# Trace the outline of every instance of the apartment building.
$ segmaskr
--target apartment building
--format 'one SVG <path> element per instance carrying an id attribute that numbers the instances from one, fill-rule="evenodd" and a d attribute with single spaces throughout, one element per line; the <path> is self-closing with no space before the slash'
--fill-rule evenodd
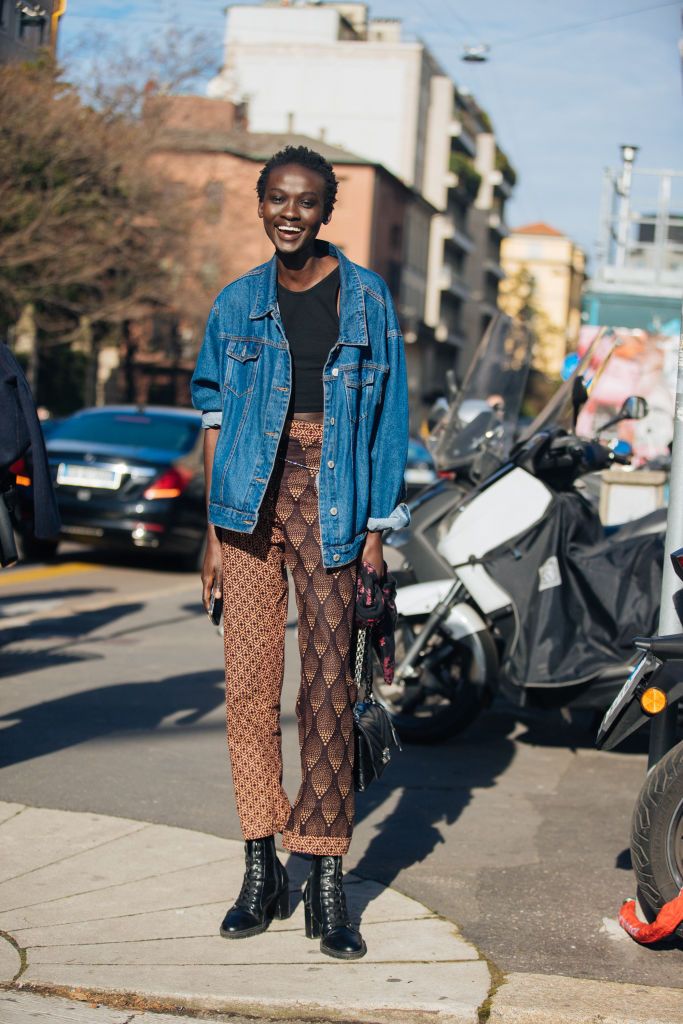
<path id="1" fill-rule="evenodd" d="M 43 46 L 55 49 L 59 20 L 66 10 L 66 0 L 41 0 L 37 3 L 32 0 L 0 0 L 0 63 L 15 59 L 24 60 L 34 57 Z"/>
<path id="2" fill-rule="evenodd" d="M 584 251 L 561 231 L 541 221 L 515 228 L 503 242 L 501 249 L 502 267 L 513 286 L 521 271 L 527 271 L 533 281 L 531 303 L 542 315 L 536 330 L 540 334 L 534 359 L 535 368 L 547 376 L 558 378 L 567 352 L 576 350 L 581 323 L 582 288 L 586 277 L 586 259 Z M 509 294 L 500 296 L 500 307 L 513 316 L 518 310 L 519 298 L 512 290 Z"/>
<path id="3" fill-rule="evenodd" d="M 427 399 L 444 387 L 444 370 L 465 365 L 496 305 L 497 283 L 502 275 L 498 256 L 500 239 L 505 233 L 503 209 L 515 176 L 496 143 L 489 120 L 473 98 L 456 86 L 422 42 L 402 40 L 400 20 L 371 17 L 368 5 L 363 3 L 279 3 L 230 6 L 226 15 L 224 68 L 209 84 L 208 94 L 246 106 L 250 131 L 257 133 L 303 133 L 317 142 L 344 148 L 381 167 L 434 207 L 425 252 L 426 287 L 423 306 L 415 305 L 416 291 L 408 284 L 415 273 L 415 258 L 399 268 L 412 301 L 398 306 L 407 340 L 419 340 L 419 355 L 411 359 L 421 380 L 412 386 Z"/>

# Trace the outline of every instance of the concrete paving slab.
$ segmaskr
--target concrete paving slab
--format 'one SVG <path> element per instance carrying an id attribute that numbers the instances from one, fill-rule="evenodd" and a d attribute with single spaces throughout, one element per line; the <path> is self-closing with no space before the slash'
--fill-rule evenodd
<path id="1" fill-rule="evenodd" d="M 5 821 L 26 810 L 25 805 L 14 803 L 2 803 L 0 806 L 0 823 Z"/>
<path id="2" fill-rule="evenodd" d="M 240 887 L 244 865 L 231 858 L 169 872 L 159 877 L 153 877 L 118 885 L 111 882 L 103 890 L 92 889 L 85 893 L 0 913 L 0 929 L 8 930 L 55 925 L 91 920 L 97 921 L 154 911 L 225 901 L 228 895 Z"/>
<path id="3" fill-rule="evenodd" d="M 0 935 L 0 984 L 5 984 L 11 982 L 19 972 L 21 967 L 21 958 L 15 946 L 4 937 Z"/>
<path id="4" fill-rule="evenodd" d="M 490 982 L 488 966 L 452 925 L 410 898 L 369 880 L 348 876 L 348 893 L 352 912 L 360 916 L 369 952 L 364 960 L 353 963 L 334 961 L 320 953 L 319 942 L 305 939 L 301 893 L 296 891 L 292 918 L 274 923 L 265 934 L 236 943 L 217 936 L 219 921 L 243 878 L 243 843 L 165 826 L 148 826 L 126 833 L 125 828 L 137 823 L 118 821 L 125 834 L 112 838 L 111 820 L 102 818 L 103 842 L 83 851 L 77 840 L 73 853 L 4 884 L 0 875 L 0 897 L 19 901 L 14 907 L 0 907 L 0 923 L 25 949 L 27 966 L 19 982 L 24 986 L 105 994 L 109 1000 L 128 993 L 135 1007 L 181 1005 L 209 1011 L 284 1016 L 318 1016 L 338 1020 L 419 1022 L 438 1012 L 440 1024 L 475 1024 L 478 1006 L 486 999 Z M 58 826 L 57 813 L 35 810 L 25 820 L 41 837 L 47 823 Z M 65 814 L 72 834 L 77 834 L 77 818 L 87 819 L 87 843 L 95 842 L 98 815 Z M 299 857 L 288 859 L 294 890 L 300 887 L 309 865 Z M 24 827 L 24 841 L 30 846 L 30 828 Z"/>
<path id="5" fill-rule="evenodd" d="M 65 856 L 71 857 L 145 828 L 145 823 L 124 821 L 120 819 L 91 815 L 73 816 L 62 811 L 38 810 L 28 807 L 8 820 L 2 819 L 2 859 L 9 861 L 9 872 L 3 867 L 3 882 L 10 878 L 23 878 L 29 873 L 59 862 Z M 35 816 L 39 816 L 42 833 L 37 835 Z"/>
<path id="6" fill-rule="evenodd" d="M 130 827 L 126 834 L 104 839 L 97 848 L 84 851 L 76 850 L 68 858 L 70 866 L 68 871 L 64 870 L 62 861 L 48 865 L 0 884 L 0 905 L 9 910 L 108 888 L 115 879 L 117 886 L 136 880 L 162 876 L 196 864 L 212 864 L 225 857 L 224 841 L 216 837 L 187 831 L 182 845 L 175 849 L 173 845 L 173 830 L 167 826 L 134 824 L 138 827 Z M 48 822 L 53 823 L 55 814 L 65 814 L 68 825 L 72 827 L 72 812 L 53 812 L 47 812 Z M 10 832 L 15 818 L 0 826 L 3 835 L 6 827 Z M 88 822 L 89 827 L 97 823 Z"/>
<path id="7" fill-rule="evenodd" d="M 0 994 L 0 1021 L 4 1024 L 197 1024 L 197 1018 L 152 1012 L 133 1012 L 129 1009 L 118 1009 L 91 1001 L 76 1001 L 33 993 L 13 991 Z M 232 1016 L 228 1018 L 211 1016 L 213 1022 L 227 1021 L 231 1024 L 254 1024 L 253 1019 Z M 298 1024 L 295 1020 L 289 1024 Z"/>
<path id="8" fill-rule="evenodd" d="M 279 971 L 272 965 L 251 964 L 220 968 L 202 965 L 185 966 L 182 970 L 175 966 L 137 967 L 99 966 L 86 972 L 83 967 L 60 965 L 30 967 L 22 977 L 25 982 L 95 989 L 99 992 L 133 993 L 152 999 L 169 999 L 191 1008 L 283 1016 L 288 1012 L 303 1016 L 319 1016 L 329 1020 L 374 1022 L 382 1019 L 382 1014 L 400 1015 L 401 1024 L 413 1021 L 416 1015 L 439 1014 L 439 1024 L 476 1024 L 478 1007 L 488 991 L 488 969 L 483 961 L 418 965 L 414 963 L 386 964 L 329 961 L 325 964 L 298 965 L 282 964 Z"/>
<path id="9" fill-rule="evenodd" d="M 275 922 L 267 932 L 252 938 L 249 942 L 226 940 L 217 935 L 217 929 L 209 936 L 101 943 L 91 945 L 30 947 L 31 965 L 82 965 L 90 969 L 100 965 L 178 965 L 190 964 L 221 965 L 329 963 L 329 958 L 319 951 L 319 942 L 305 938 L 303 909 L 299 909 L 287 922 Z M 411 943 L 420 950 L 421 959 L 432 962 L 448 962 L 478 960 L 476 950 L 464 943 L 450 923 L 436 918 L 408 921 Z M 408 954 L 405 931 L 392 922 L 367 924 L 363 921 L 363 932 L 368 946 L 367 963 L 398 963 L 415 959 Z"/>
<path id="10" fill-rule="evenodd" d="M 681 1024 L 683 1020 L 683 997 L 679 989 L 642 986 L 549 975 L 512 973 L 495 994 L 488 1024 Z"/>

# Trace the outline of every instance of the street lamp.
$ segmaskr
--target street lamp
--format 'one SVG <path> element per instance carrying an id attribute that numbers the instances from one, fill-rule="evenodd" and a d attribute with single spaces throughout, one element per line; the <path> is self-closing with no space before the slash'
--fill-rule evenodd
<path id="1" fill-rule="evenodd" d="M 623 163 L 632 165 L 636 157 L 639 147 L 630 145 L 625 145 L 621 144 L 620 150 Z"/>
<path id="2" fill-rule="evenodd" d="M 616 265 L 620 267 L 625 266 L 627 253 L 630 212 L 630 199 L 632 180 L 633 166 L 639 147 L 634 145 L 621 144 L 620 149 L 622 161 L 622 167 L 621 174 L 617 183 L 617 192 L 620 198 L 619 204 L 617 228 Z"/>

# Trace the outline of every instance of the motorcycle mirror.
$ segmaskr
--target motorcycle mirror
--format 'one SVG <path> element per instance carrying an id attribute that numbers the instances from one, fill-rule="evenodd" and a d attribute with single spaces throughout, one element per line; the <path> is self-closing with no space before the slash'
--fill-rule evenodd
<path id="1" fill-rule="evenodd" d="M 648 414 L 648 405 L 645 397 L 633 395 L 625 399 L 619 414 L 621 419 L 626 419 L 639 420 L 645 418 Z"/>
<path id="2" fill-rule="evenodd" d="M 638 420 L 645 418 L 648 413 L 648 405 L 646 399 L 640 396 L 629 396 L 624 402 L 618 414 L 613 417 L 599 427 L 598 434 L 617 423 L 627 419 Z"/>
<path id="3" fill-rule="evenodd" d="M 457 396 L 459 389 L 455 373 L 453 369 L 448 369 L 446 372 L 446 380 L 449 398 L 451 402 Z"/>

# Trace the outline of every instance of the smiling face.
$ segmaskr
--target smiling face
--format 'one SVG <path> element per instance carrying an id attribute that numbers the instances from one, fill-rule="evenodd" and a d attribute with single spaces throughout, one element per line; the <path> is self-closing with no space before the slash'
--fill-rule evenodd
<path id="1" fill-rule="evenodd" d="M 325 192 L 325 182 L 322 176 L 316 172 L 298 164 L 287 164 L 273 169 L 268 176 L 263 201 L 258 204 L 258 215 L 263 220 L 266 233 L 280 255 L 303 255 L 312 249 L 321 226 L 330 219 L 324 216 Z"/>

